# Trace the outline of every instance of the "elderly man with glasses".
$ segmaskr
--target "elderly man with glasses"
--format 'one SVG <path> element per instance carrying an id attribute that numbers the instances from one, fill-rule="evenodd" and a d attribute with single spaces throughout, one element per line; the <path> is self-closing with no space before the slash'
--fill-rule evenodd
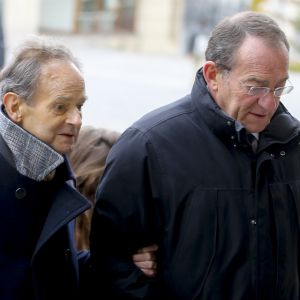
<path id="1" fill-rule="evenodd" d="M 146 115 L 131 126 L 121 137 L 112 149 L 107 162 L 107 167 L 98 188 L 96 207 L 94 211 L 91 239 L 92 258 L 99 274 L 105 273 L 106 286 L 120 299 L 245 300 L 299 300 L 300 288 L 300 124 L 287 110 L 280 99 L 294 89 L 289 81 L 289 44 L 285 35 L 274 20 L 263 14 L 252 12 L 242 12 L 220 22 L 211 33 L 206 52 L 206 61 L 198 72 L 190 95 Z M 155 242 L 159 245 L 158 260 L 158 274 L 156 278 L 147 279 L 131 262 L 131 255 L 138 248 Z"/>

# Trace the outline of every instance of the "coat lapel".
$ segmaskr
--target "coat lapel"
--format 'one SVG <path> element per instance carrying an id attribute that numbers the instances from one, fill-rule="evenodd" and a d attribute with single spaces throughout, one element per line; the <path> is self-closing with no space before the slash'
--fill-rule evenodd
<path id="1" fill-rule="evenodd" d="M 36 247 L 34 253 L 33 258 L 39 250 L 52 235 L 56 232 L 62 227 L 73 220 L 80 214 L 91 207 L 91 206 L 87 199 L 85 198 L 73 188 L 66 183 L 65 183 L 55 196 L 51 207 L 40 236 Z"/>

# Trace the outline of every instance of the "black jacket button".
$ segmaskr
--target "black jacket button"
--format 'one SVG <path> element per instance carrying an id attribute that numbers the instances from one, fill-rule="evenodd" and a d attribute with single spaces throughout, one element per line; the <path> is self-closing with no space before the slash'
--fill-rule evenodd
<path id="1" fill-rule="evenodd" d="M 22 199 L 26 197 L 26 192 L 25 188 L 17 188 L 15 192 L 15 197 L 18 199 Z"/>
<path id="2" fill-rule="evenodd" d="M 71 259 L 71 250 L 69 249 L 65 249 L 64 254 L 65 258 L 67 261 Z"/>

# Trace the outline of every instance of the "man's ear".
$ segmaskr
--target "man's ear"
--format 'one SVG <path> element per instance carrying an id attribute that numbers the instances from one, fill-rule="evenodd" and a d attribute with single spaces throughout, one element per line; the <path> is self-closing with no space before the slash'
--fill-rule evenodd
<path id="1" fill-rule="evenodd" d="M 213 94 L 217 92 L 218 90 L 218 84 L 217 77 L 218 71 L 216 65 L 213 61 L 208 61 L 204 63 L 203 68 L 203 75 L 206 81 L 209 91 Z"/>
<path id="2" fill-rule="evenodd" d="M 15 93 L 11 92 L 7 92 L 3 97 L 3 104 L 5 108 L 5 110 L 11 120 L 17 123 L 21 122 L 22 118 L 22 111 L 21 107 L 23 103 L 22 98 L 21 100 L 20 96 Z"/>

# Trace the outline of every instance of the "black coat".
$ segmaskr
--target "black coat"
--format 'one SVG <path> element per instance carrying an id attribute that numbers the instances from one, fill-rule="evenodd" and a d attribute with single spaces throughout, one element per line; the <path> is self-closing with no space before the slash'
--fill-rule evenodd
<path id="1" fill-rule="evenodd" d="M 299 122 L 292 117 L 281 104 L 268 127 L 261 133 L 257 153 L 253 153 L 246 131 L 241 125 L 223 113 L 212 99 L 199 71 L 191 95 L 146 115 L 125 132 L 114 146 L 108 158 L 106 169 L 97 192 L 97 203 L 94 212 L 91 237 L 91 254 L 100 274 L 105 274 L 106 285 L 118 294 L 130 299 L 235 300 L 300 300 L 299 259 L 300 189 L 300 149 Z M 160 249 L 159 275 L 156 280 L 146 279 L 130 260 L 133 250 L 157 241 Z"/>
<path id="2" fill-rule="evenodd" d="M 90 207 L 88 201 L 66 182 L 70 172 L 67 162 L 58 168 L 56 177 L 61 177 L 49 183 L 35 181 L 18 173 L 15 168 L 11 154 L 0 135 L 0 271 L 0 300 L 12 300 L 37 299 L 41 300 L 66 299 L 75 299 L 78 294 L 79 280 L 79 268 L 74 241 L 74 218 Z"/>

